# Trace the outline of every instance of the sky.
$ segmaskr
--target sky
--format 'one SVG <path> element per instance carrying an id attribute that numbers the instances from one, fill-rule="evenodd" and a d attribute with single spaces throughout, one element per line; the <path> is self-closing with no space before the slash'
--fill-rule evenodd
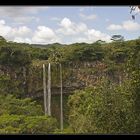
<path id="1" fill-rule="evenodd" d="M 140 12 L 137 8 L 133 14 L 137 14 L 135 20 L 132 20 L 132 14 L 130 14 L 130 6 L 0 6 L 0 36 L 2 36 L 9 41 L 19 42 L 33 44 L 46 44 L 57 43 L 66 44 L 86 42 L 87 43 L 92 43 L 98 40 L 102 40 L 107 42 L 111 42 L 110 41 L 112 35 L 117 34 L 124 36 L 125 40 L 137 39 L 140 35 Z"/>

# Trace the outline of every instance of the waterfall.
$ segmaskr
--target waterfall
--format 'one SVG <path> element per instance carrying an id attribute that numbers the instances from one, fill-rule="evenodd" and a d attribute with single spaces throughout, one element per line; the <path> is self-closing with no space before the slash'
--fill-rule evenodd
<path id="1" fill-rule="evenodd" d="M 49 62 L 48 67 L 48 87 L 47 85 L 48 91 L 48 97 L 46 94 L 46 75 L 45 66 L 43 63 L 43 80 L 44 96 L 44 101 L 45 115 L 48 114 L 50 117 L 51 115 L 51 65 Z M 63 129 L 63 94 L 62 87 L 63 89 L 62 78 L 62 68 L 61 64 L 59 65 L 60 69 L 60 122 L 61 132 Z M 48 98 L 48 102 L 47 100 Z"/>
<path id="2" fill-rule="evenodd" d="M 122 78 L 120 74 L 119 76 L 119 84 L 121 87 L 122 83 Z"/>
<path id="3" fill-rule="evenodd" d="M 47 114 L 47 103 L 46 105 L 47 100 L 47 96 L 46 93 L 47 95 L 46 90 L 46 74 L 45 65 L 43 63 L 43 82 L 44 96 L 44 111 L 46 116 Z"/>
<path id="4" fill-rule="evenodd" d="M 51 116 L 51 66 L 49 62 L 48 69 L 48 115 Z"/>
<path id="5" fill-rule="evenodd" d="M 24 86 L 26 83 L 26 69 L 27 68 L 23 67 L 23 75 L 24 79 L 23 84 Z"/>
<path id="6" fill-rule="evenodd" d="M 60 122 L 61 132 L 63 129 L 63 95 L 62 86 L 63 88 L 62 79 L 62 67 L 60 63 Z"/>

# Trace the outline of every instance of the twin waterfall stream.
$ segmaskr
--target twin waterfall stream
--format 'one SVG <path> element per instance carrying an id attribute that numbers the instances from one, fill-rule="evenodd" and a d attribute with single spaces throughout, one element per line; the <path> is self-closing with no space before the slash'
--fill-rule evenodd
<path id="1" fill-rule="evenodd" d="M 51 65 L 49 62 L 48 67 L 48 81 L 46 86 L 46 68 L 44 63 L 43 65 L 43 81 L 44 97 L 44 109 L 45 115 L 51 116 Z M 63 91 L 62 76 L 62 66 L 63 65 L 59 64 L 60 74 L 60 128 L 62 132 L 63 129 Z"/>

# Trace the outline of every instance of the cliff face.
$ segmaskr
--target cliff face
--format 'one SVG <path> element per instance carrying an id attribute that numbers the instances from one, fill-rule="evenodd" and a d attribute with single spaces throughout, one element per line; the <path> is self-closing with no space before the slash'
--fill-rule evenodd
<path id="1" fill-rule="evenodd" d="M 110 79 L 111 82 L 120 83 L 122 83 L 121 82 L 125 76 L 123 70 L 119 68 L 110 69 L 108 64 L 106 64 L 103 62 L 97 61 L 93 61 L 95 62 L 73 62 L 68 64 L 62 64 L 62 71 L 63 79 L 62 77 L 63 83 L 63 93 L 65 94 L 69 94 L 73 92 L 73 91 L 77 89 L 81 89 L 88 86 L 93 86 L 97 84 L 101 79 L 101 78 L 105 77 L 109 79 Z M 35 66 L 30 68 L 27 77 L 27 83 L 28 91 L 27 96 L 38 96 L 38 97 L 43 95 L 43 80 L 42 67 L 35 67 Z M 51 67 L 51 88 L 52 94 L 60 94 L 60 72 L 59 65 L 55 64 L 52 64 Z M 48 78 L 47 67 L 47 63 L 46 66 L 46 79 Z"/>
<path id="2" fill-rule="evenodd" d="M 64 87 L 72 87 L 76 89 L 84 88 L 85 87 L 89 86 L 93 86 L 97 84 L 103 77 L 108 78 L 111 82 L 120 83 L 125 78 L 125 74 L 124 70 L 120 67 L 116 67 L 110 68 L 109 64 L 107 64 L 103 62 L 97 61 L 93 61 L 95 62 L 81 62 L 73 63 L 71 66 L 67 67 L 69 74 L 63 79 Z"/>
<path id="3" fill-rule="evenodd" d="M 69 86 L 76 87 L 80 87 L 91 86 L 95 85 L 102 76 L 105 76 L 105 70 L 107 66 L 105 64 L 98 61 L 94 61 L 96 62 L 85 62 L 73 63 L 71 67 L 69 69 L 70 73 L 71 73 L 69 77 L 65 79 L 65 82 L 64 82 L 66 86 L 71 87 Z"/>
<path id="4" fill-rule="evenodd" d="M 77 89 L 81 89 L 88 86 L 93 86 L 97 84 L 103 77 L 109 78 L 111 82 L 115 82 L 120 83 L 123 79 L 125 76 L 123 70 L 119 68 L 111 68 L 110 70 L 110 65 L 105 63 L 106 62 L 96 61 L 91 62 L 85 61 L 86 62 L 76 61 L 78 62 L 73 62 L 62 64 L 62 71 L 63 79 L 62 77 L 63 83 L 63 93 L 65 94 L 69 94 L 73 92 L 73 91 Z M 24 96 L 32 97 L 36 97 L 43 96 L 43 75 L 42 62 L 41 64 L 37 63 L 37 65 L 33 65 L 33 64 L 27 67 L 24 67 L 17 70 L 18 69 L 9 69 L 3 68 L 1 65 L 1 74 L 4 74 L 9 75 L 11 81 L 18 83 L 16 87 L 20 87 L 20 90 L 22 90 Z M 60 94 L 60 72 L 59 65 L 57 64 L 51 64 L 51 86 L 52 94 Z M 46 80 L 48 77 L 48 65 L 46 62 Z"/>

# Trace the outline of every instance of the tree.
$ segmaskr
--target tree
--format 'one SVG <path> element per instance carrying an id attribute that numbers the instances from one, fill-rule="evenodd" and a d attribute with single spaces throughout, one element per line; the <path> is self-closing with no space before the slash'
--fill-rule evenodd
<path id="1" fill-rule="evenodd" d="M 54 133 L 57 128 L 57 124 L 56 119 L 52 118 L 53 117 L 41 116 L 34 116 L 18 115 L 13 115 L 5 114 L 0 116 L 0 134 L 50 134 Z"/>
<path id="2" fill-rule="evenodd" d="M 0 98 L 0 103 L 1 107 L 0 114 L 0 134 L 46 134 L 55 132 L 55 131 L 57 128 L 57 120 L 51 117 L 45 116 L 44 117 L 41 105 L 39 105 L 34 101 L 29 98 L 21 99 L 16 98 L 13 96 L 9 95 L 5 96 L 1 95 Z"/>
<path id="3" fill-rule="evenodd" d="M 30 54 L 26 51 L 21 48 L 12 46 L 10 46 L 7 45 L 0 48 L 0 64 L 3 65 L 7 66 L 11 66 L 15 67 L 14 66 L 18 67 L 25 66 L 31 63 L 31 61 Z"/>
<path id="4" fill-rule="evenodd" d="M 0 36 L 0 42 L 7 42 L 6 39 L 2 36 Z"/>
<path id="5" fill-rule="evenodd" d="M 105 44 L 106 42 L 102 40 L 98 40 L 94 43 Z"/>
<path id="6" fill-rule="evenodd" d="M 138 44 L 137 46 L 133 46 L 134 49 L 132 51 L 129 57 L 127 64 L 127 69 L 128 77 L 130 81 L 131 85 L 130 83 L 130 91 L 132 92 L 134 100 L 134 108 L 133 108 L 135 115 L 135 119 L 137 123 L 136 128 L 136 133 L 140 133 L 140 66 L 139 61 L 140 63 L 140 56 L 139 58 L 140 53 L 140 49 Z"/>
<path id="7" fill-rule="evenodd" d="M 124 37 L 121 35 L 113 35 L 111 39 L 112 40 L 116 42 L 120 42 L 124 41 Z"/>
<path id="8" fill-rule="evenodd" d="M 41 105 L 39 105 L 35 102 L 37 101 L 34 101 L 31 99 L 30 98 L 20 99 L 17 98 L 12 95 L 0 95 L 0 104 L 1 106 L 0 115 L 2 115 L 6 113 L 16 115 L 23 115 L 30 116 L 43 115 L 43 111 Z"/>
<path id="9" fill-rule="evenodd" d="M 50 48 L 49 51 L 49 56 L 48 60 L 53 63 L 56 63 L 57 64 L 62 61 L 62 55 L 60 51 L 61 50 L 56 47 L 54 46 Z"/>
<path id="10" fill-rule="evenodd" d="M 3 83 L 3 85 L 8 85 L 3 88 L 7 89 L 8 93 L 13 93 L 18 93 L 17 96 L 19 93 L 19 92 L 17 92 L 17 88 L 20 92 L 20 96 L 21 95 L 28 93 L 27 80 L 27 78 L 29 74 L 29 67 L 31 63 L 31 60 L 30 53 L 25 50 L 22 48 L 6 43 L 7 44 L 3 45 L 2 46 L 0 49 L 0 63 L 1 69 L 3 73 L 3 76 L 8 77 L 7 80 L 1 79 L 0 83 Z M 0 76 L 1 78 L 1 73 Z M 6 92 L 1 92 L 4 93 Z M 7 83 L 4 83 L 5 82 Z"/>
<path id="11" fill-rule="evenodd" d="M 113 85 L 108 81 L 104 81 L 103 79 L 102 83 L 94 87 L 87 88 L 84 90 L 76 91 L 75 94 L 71 95 L 68 102 L 70 110 L 69 117 L 69 121 L 70 125 L 74 132 L 75 133 L 79 133 L 110 134 L 122 134 L 127 133 L 125 134 L 135 133 L 135 125 L 136 127 L 135 117 L 133 113 L 133 100 L 131 92 L 129 92 L 128 87 L 129 87 L 129 83 L 125 83 L 125 84 L 121 86 L 117 85 Z"/>

